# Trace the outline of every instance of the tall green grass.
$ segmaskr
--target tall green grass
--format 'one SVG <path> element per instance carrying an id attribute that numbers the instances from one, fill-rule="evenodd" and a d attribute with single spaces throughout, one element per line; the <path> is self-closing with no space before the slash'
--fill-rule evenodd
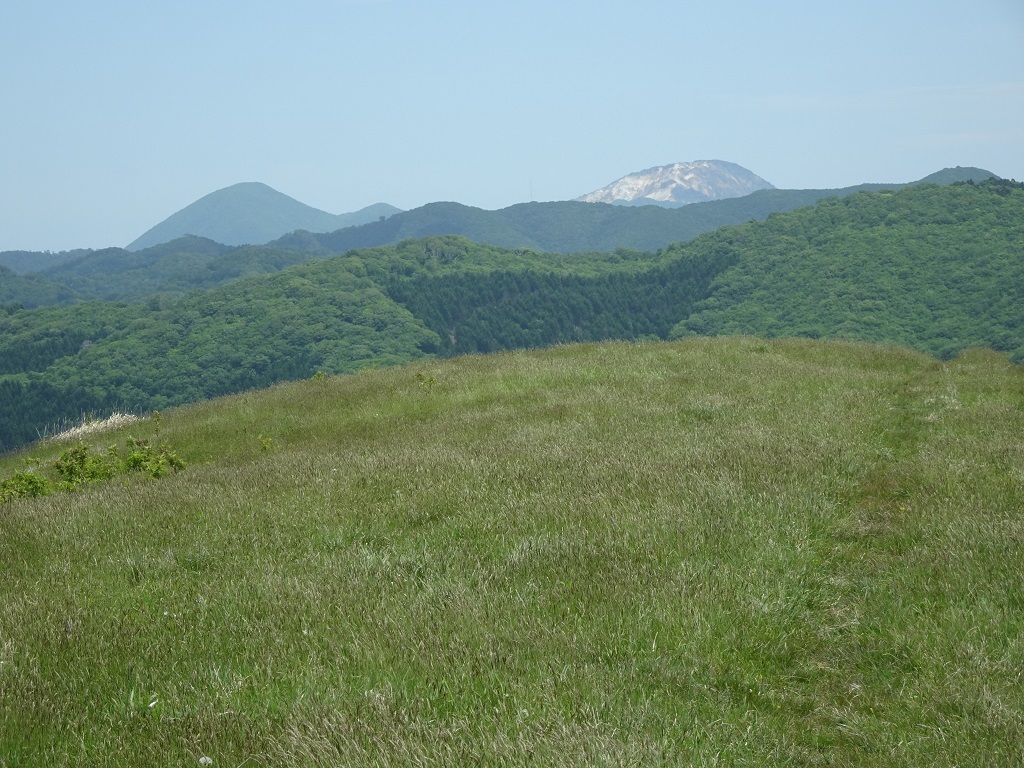
<path id="1" fill-rule="evenodd" d="M 1024 760 L 1024 566 L 1024 372 L 993 353 L 971 352 L 948 364 L 899 349 L 799 341 L 695 340 L 670 344 L 603 344 L 467 358 L 284 385 L 164 413 L 159 435 L 189 466 L 167 478 L 121 477 L 71 493 L 13 501 L 0 511 L 0 765 L 190 765 L 208 757 L 214 766 L 585 765 L 1020 765 Z M 94 438 L 97 449 L 133 436 L 153 439 L 152 421 Z M 18 456 L 0 461 L 0 477 L 22 467 Z M 40 444 L 32 452 L 43 460 L 59 449 Z"/>

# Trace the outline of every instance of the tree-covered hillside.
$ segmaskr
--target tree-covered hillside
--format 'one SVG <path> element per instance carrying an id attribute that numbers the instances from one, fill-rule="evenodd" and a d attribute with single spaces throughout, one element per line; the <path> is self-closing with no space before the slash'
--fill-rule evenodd
<path id="1" fill-rule="evenodd" d="M 923 186 L 892 193 L 862 194 L 820 202 L 818 206 L 775 217 L 758 226 L 734 228 L 716 235 L 742 256 L 715 280 L 709 295 L 673 334 L 788 336 L 843 338 L 905 345 L 947 358 L 970 346 L 988 346 L 1008 353 L 1013 359 L 1024 363 L 1024 189 L 1018 184 L 994 180 L 981 185 Z"/>
<path id="2" fill-rule="evenodd" d="M 80 304 L 70 307 L 18 312 L 0 319 L 0 357 L 6 370 L 0 379 L 0 449 L 7 449 L 36 438 L 41 430 L 83 413 L 103 413 L 115 410 L 148 411 L 306 376 L 319 369 L 341 372 L 408 361 L 437 346 L 436 337 L 403 308 L 390 300 L 368 279 L 354 274 L 338 264 L 316 263 L 198 295 L 159 309 L 140 304 Z"/>
<path id="3" fill-rule="evenodd" d="M 19 275 L 7 267 L 0 265 L 0 306 L 7 305 L 13 309 L 17 307 L 25 307 L 30 308 L 54 304 L 67 304 L 80 298 L 74 290 L 63 284 L 57 283 L 35 274 Z"/>
<path id="4" fill-rule="evenodd" d="M 29 272 L 38 272 L 82 255 L 91 253 L 93 249 L 74 249 L 76 250 L 55 252 L 49 251 L 6 251 L 0 252 L 0 266 L 4 266 L 18 274 L 23 274 Z"/>
<path id="5" fill-rule="evenodd" d="M 189 237 L 143 250 L 105 249 L 41 272 L 47 279 L 67 285 L 84 298 L 106 301 L 135 301 L 157 294 L 176 297 L 198 289 L 211 289 L 246 276 L 276 272 L 286 267 L 309 260 L 309 255 L 285 249 L 260 246 L 229 247 L 203 238 Z"/>

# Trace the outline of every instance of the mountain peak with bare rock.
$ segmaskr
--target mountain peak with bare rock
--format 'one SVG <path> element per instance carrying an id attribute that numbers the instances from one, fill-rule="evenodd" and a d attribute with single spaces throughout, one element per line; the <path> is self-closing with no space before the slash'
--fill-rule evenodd
<path id="1" fill-rule="evenodd" d="M 691 203 L 744 196 L 761 189 L 774 189 L 773 185 L 738 164 L 717 160 L 699 160 L 654 167 L 625 176 L 600 189 L 575 199 L 584 202 L 597 202 L 621 205 L 656 205 L 664 207 L 678 207 Z"/>

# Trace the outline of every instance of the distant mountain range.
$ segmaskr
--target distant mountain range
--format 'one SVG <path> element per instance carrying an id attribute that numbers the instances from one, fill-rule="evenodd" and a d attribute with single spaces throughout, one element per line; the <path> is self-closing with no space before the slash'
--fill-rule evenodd
<path id="1" fill-rule="evenodd" d="M 378 203 L 351 213 L 335 215 L 306 205 L 262 183 L 247 182 L 233 185 L 206 195 L 150 229 L 125 248 L 130 251 L 137 251 L 188 235 L 207 238 L 226 245 L 261 244 L 296 230 L 328 232 L 373 221 L 397 213 L 400 209 L 384 203 Z"/>
<path id="2" fill-rule="evenodd" d="M 746 196 L 762 189 L 774 189 L 773 185 L 739 165 L 719 160 L 700 160 L 693 162 L 683 162 L 651 168 L 625 176 L 600 189 L 575 199 L 582 202 L 621 205 L 655 205 L 672 208 L 699 202 Z"/>
<path id="3" fill-rule="evenodd" d="M 835 190 L 780 190 L 741 166 L 714 160 L 661 166 L 632 174 L 574 201 L 518 204 L 493 212 L 452 202 L 431 203 L 406 212 L 382 202 L 350 214 L 334 215 L 308 206 L 261 183 L 240 183 L 207 195 L 176 213 L 127 246 L 132 252 L 191 235 L 230 245 L 269 243 L 310 252 L 340 252 L 353 248 L 386 245 L 411 237 L 454 234 L 504 247 L 527 248 L 555 252 L 607 251 L 620 247 L 649 250 L 694 237 L 723 225 L 739 223 L 815 203 L 820 198 L 882 188 L 900 188 L 905 184 L 865 184 Z M 947 184 L 956 181 L 980 181 L 995 175 L 978 167 L 943 170 L 917 182 Z"/>
<path id="4" fill-rule="evenodd" d="M 725 226 L 766 219 L 769 215 L 811 205 L 826 197 L 844 197 L 857 192 L 902 188 L 908 184 L 862 184 L 840 189 L 798 190 L 762 189 L 747 195 L 669 208 L 657 205 L 613 205 L 572 201 L 518 204 L 494 212 L 450 202 L 433 203 L 404 212 L 383 203 L 352 214 L 336 216 L 312 209 L 262 184 L 239 184 L 209 195 L 177 213 L 131 244 L 130 248 L 82 249 L 57 253 L 17 251 L 0 252 L 0 264 L 11 272 L 0 272 L 0 303 L 21 303 L 29 307 L 91 298 L 126 299 L 152 291 L 182 292 L 210 286 L 251 272 L 273 271 L 308 258 L 346 252 L 354 248 L 387 246 L 410 238 L 451 234 L 502 247 L 557 253 L 627 250 L 654 251 Z M 982 168 L 947 168 L 912 184 L 981 181 L 996 175 Z M 304 230 L 287 211 L 313 211 L 316 215 Z M 266 248 L 240 249 L 239 242 L 264 242 Z M 264 239 L 259 229 L 274 221 L 272 237 Z M 335 226 L 360 215 L 370 223 Z M 14 277 L 31 273 L 46 280 L 20 281 Z M 166 241 L 161 238 L 182 229 L 193 231 Z M 146 246 L 147 239 L 161 242 Z"/>
<path id="5" fill-rule="evenodd" d="M 655 205 L 622 206 L 574 201 L 518 204 L 492 212 L 455 203 L 433 203 L 357 227 L 329 233 L 293 232 L 270 244 L 320 254 L 341 253 L 350 249 L 388 245 L 410 238 L 457 233 L 474 241 L 510 248 L 525 248 L 548 252 L 569 253 L 591 251 L 612 251 L 619 248 L 653 251 L 675 242 L 687 241 L 723 226 L 766 219 L 769 215 L 811 205 L 826 197 L 845 197 L 856 192 L 903 188 L 907 183 L 873 183 L 838 189 L 800 190 L 762 189 L 747 195 L 668 208 Z M 996 175 L 980 168 L 957 168 L 940 171 L 912 184 L 928 183 L 947 184 L 959 181 L 981 181 Z"/>
<path id="6" fill-rule="evenodd" d="M 352 213 L 336 215 L 311 207 L 258 182 L 246 182 L 233 185 L 208 194 L 167 218 L 126 246 L 127 251 L 138 251 L 186 236 L 202 237 L 227 245 L 263 244 L 294 232 L 331 233 L 347 228 L 377 222 L 402 211 L 385 203 L 378 203 Z M 585 202 L 601 202 L 632 206 L 650 204 L 666 207 L 677 207 L 691 203 L 745 196 L 760 189 L 773 189 L 772 185 L 737 164 L 713 160 L 662 166 L 632 174 L 578 200 Z"/>

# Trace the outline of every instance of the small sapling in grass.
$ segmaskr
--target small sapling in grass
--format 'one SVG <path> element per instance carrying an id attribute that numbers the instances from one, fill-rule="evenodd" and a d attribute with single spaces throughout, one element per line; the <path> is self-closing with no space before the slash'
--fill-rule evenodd
<path id="1" fill-rule="evenodd" d="M 428 394 L 432 392 L 433 387 L 436 382 L 436 378 L 433 376 L 428 376 L 421 372 L 416 372 L 416 378 L 422 390 L 425 390 Z"/>

